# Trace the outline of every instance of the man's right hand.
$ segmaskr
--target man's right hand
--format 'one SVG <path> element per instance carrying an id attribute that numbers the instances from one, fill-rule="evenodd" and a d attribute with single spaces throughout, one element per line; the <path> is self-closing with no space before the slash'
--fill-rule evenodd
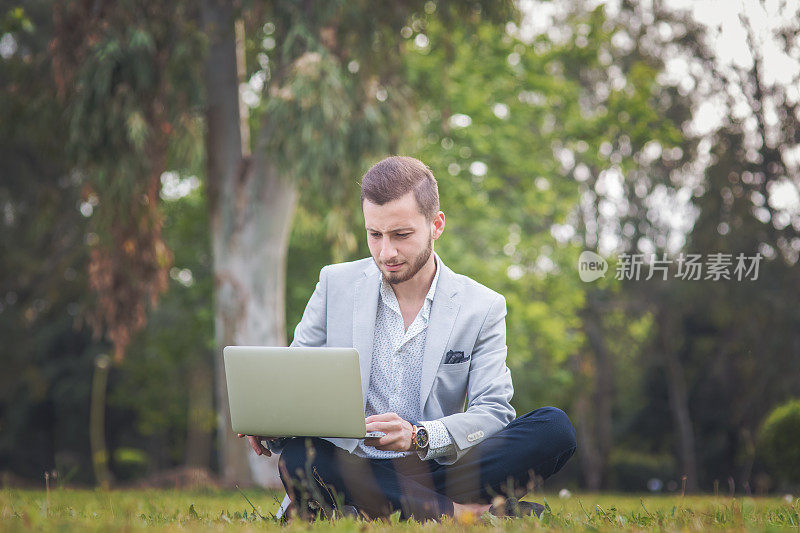
<path id="1" fill-rule="evenodd" d="M 260 456 L 263 455 L 269 457 L 273 454 L 269 449 L 262 444 L 262 441 L 267 440 L 267 441 L 274 440 L 274 437 L 254 436 L 250 435 L 246 435 L 239 433 L 238 436 L 239 438 L 246 437 L 256 454 Z"/>

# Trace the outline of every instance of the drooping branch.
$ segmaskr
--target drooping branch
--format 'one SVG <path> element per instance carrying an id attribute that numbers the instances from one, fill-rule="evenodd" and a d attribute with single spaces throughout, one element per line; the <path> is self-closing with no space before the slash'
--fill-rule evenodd
<path id="1" fill-rule="evenodd" d="M 96 205 L 90 225 L 93 232 L 87 242 L 90 247 L 89 284 L 98 299 L 89 320 L 98 337 L 105 334 L 113 345 L 115 361 L 121 361 L 134 333 L 145 325 L 147 307 L 157 304 L 159 295 L 167 289 L 172 255 L 162 237 L 162 216 L 159 210 L 160 177 L 167 168 L 169 144 L 184 126 L 192 105 L 187 88 L 197 83 L 192 80 L 193 47 L 190 6 L 181 2 L 168 4 L 77 0 L 57 2 L 54 9 L 53 75 L 68 116 L 67 146 L 75 169 L 84 177 L 84 197 Z"/>

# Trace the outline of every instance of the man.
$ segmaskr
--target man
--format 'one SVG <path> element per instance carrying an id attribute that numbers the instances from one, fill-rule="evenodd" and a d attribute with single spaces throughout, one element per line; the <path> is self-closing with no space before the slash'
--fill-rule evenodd
<path id="1" fill-rule="evenodd" d="M 374 165 L 363 177 L 361 188 L 362 207 L 371 258 L 323 267 L 315 290 L 296 329 L 292 346 L 356 347 L 360 356 L 367 431 L 382 431 L 386 436 L 370 439 L 292 439 L 282 445 L 272 441 L 266 448 L 259 437 L 247 437 L 258 455 L 282 450 L 279 466 L 281 478 L 294 505 L 304 510 L 310 501 L 324 509 L 344 505 L 370 517 L 386 516 L 399 509 L 403 517 L 425 519 L 465 513 L 528 514 L 542 508 L 514 499 L 525 493 L 536 476 L 544 479 L 560 470 L 576 449 L 575 431 L 564 412 L 547 406 L 517 418 L 509 403 L 514 390 L 506 361 L 505 298 L 467 277 L 453 273 L 432 250 L 445 228 L 445 214 L 440 210 L 436 178 L 422 162 L 408 157 L 390 157 Z M 505 510 L 498 505 L 490 504 L 498 496 L 509 497 Z"/>

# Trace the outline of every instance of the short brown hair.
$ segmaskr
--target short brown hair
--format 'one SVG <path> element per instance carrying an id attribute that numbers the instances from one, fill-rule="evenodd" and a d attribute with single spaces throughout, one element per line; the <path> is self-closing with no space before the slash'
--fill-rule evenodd
<path id="1" fill-rule="evenodd" d="M 439 210 L 439 199 L 437 183 L 429 167 L 415 158 L 403 156 L 391 156 L 379 162 L 370 168 L 361 180 L 361 199 L 362 207 L 365 199 L 378 205 L 382 205 L 400 198 L 413 190 L 420 212 L 431 222 Z"/>

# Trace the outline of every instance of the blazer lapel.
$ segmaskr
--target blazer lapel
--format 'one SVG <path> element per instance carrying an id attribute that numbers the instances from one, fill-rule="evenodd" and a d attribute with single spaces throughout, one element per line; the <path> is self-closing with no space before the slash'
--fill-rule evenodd
<path id="1" fill-rule="evenodd" d="M 353 334 L 353 347 L 357 349 L 359 356 L 362 390 L 362 400 L 365 405 L 369 382 L 374 335 L 379 293 L 379 286 L 380 272 L 373 262 L 363 271 L 363 275 L 356 281 L 354 289 Z"/>
<path id="2" fill-rule="evenodd" d="M 420 406 L 423 411 L 441 362 L 443 354 L 448 343 L 460 308 L 460 302 L 458 298 L 458 283 L 453 272 L 439 259 L 441 270 L 433 301 L 427 329 L 420 388 Z"/>

